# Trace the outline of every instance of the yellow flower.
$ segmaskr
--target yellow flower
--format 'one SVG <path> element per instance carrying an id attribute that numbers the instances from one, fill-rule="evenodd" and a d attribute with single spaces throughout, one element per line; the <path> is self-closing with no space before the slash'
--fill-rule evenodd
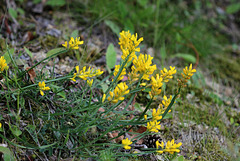
<path id="1" fill-rule="evenodd" d="M 172 139 L 171 143 L 169 140 L 167 143 L 165 149 L 164 148 L 164 144 L 162 141 L 161 144 L 157 141 L 156 144 L 157 149 L 159 149 L 159 145 L 160 146 L 162 150 L 158 150 L 157 152 L 161 154 L 164 152 L 169 152 L 167 153 L 173 154 L 175 152 L 180 152 L 180 150 L 178 149 L 182 144 L 181 142 L 177 144 L 174 143 L 174 139 Z"/>
<path id="2" fill-rule="evenodd" d="M 171 79 L 174 77 L 172 75 L 176 73 L 176 71 L 175 67 L 171 67 L 170 65 L 170 70 L 168 71 L 165 67 L 162 71 L 161 69 L 161 77 L 163 78 L 163 82 L 168 82 L 170 78 Z"/>
<path id="3" fill-rule="evenodd" d="M 110 96 L 109 95 L 108 100 L 112 102 L 112 103 L 116 103 L 120 100 L 124 100 L 124 95 L 128 94 L 129 92 L 128 87 L 124 81 L 124 83 L 122 82 L 120 83 L 116 86 L 116 87 L 112 93 L 111 91 L 109 92 Z"/>
<path id="4" fill-rule="evenodd" d="M 66 49 L 68 46 L 68 42 L 66 40 L 64 44 L 61 45 L 64 46 Z"/>
<path id="5" fill-rule="evenodd" d="M 74 73 L 74 74 L 73 78 L 69 78 L 73 81 L 76 82 L 76 78 L 75 80 L 77 73 Z"/>
<path id="6" fill-rule="evenodd" d="M 142 36 L 141 38 L 137 40 L 137 34 L 133 35 L 128 31 L 123 31 L 120 33 L 119 44 L 121 49 L 123 53 L 122 57 L 120 57 L 124 60 L 126 59 L 129 54 L 129 57 L 128 62 L 130 62 L 135 56 L 136 58 L 135 52 L 140 52 L 140 48 L 137 48 L 139 44 L 143 41 L 143 40 Z"/>
<path id="7" fill-rule="evenodd" d="M 163 99 L 165 100 L 162 100 L 162 104 L 159 104 L 159 108 L 162 112 L 160 113 L 163 114 L 171 102 L 172 98 L 172 96 L 171 94 L 169 98 L 166 98 L 168 97 L 164 95 Z M 167 111 L 170 112 L 171 112 L 171 110 Z"/>
<path id="8" fill-rule="evenodd" d="M 128 49 L 130 44 L 131 38 L 131 33 L 128 31 L 122 31 L 121 33 L 120 31 L 119 44 L 121 49 Z"/>
<path id="9" fill-rule="evenodd" d="M 161 154 L 163 153 L 164 143 L 163 142 L 159 143 L 159 141 L 156 141 L 156 148 L 159 149 L 160 146 L 162 150 L 160 150 L 156 151 Z"/>
<path id="10" fill-rule="evenodd" d="M 169 141 L 167 142 L 166 147 L 164 150 L 166 152 L 170 152 L 168 153 L 173 154 L 175 152 L 180 152 L 180 150 L 176 148 L 178 148 L 183 144 L 181 142 L 177 144 L 174 143 L 174 139 L 173 138 L 171 142 Z"/>
<path id="11" fill-rule="evenodd" d="M 91 87 L 93 83 L 93 79 L 89 80 L 87 80 L 87 84 Z"/>
<path id="12" fill-rule="evenodd" d="M 101 69 L 94 70 L 93 68 L 92 70 L 90 66 L 86 72 L 86 67 L 85 65 L 81 71 L 79 70 L 79 66 L 76 66 L 75 68 L 76 70 L 76 74 L 75 72 L 73 78 L 70 78 L 71 80 L 76 81 L 75 78 L 78 77 L 84 80 L 88 80 L 86 79 L 88 78 L 101 75 L 101 74 L 104 72 L 99 70 Z"/>
<path id="13" fill-rule="evenodd" d="M 144 115 L 144 120 L 147 120 L 147 115 Z"/>
<path id="14" fill-rule="evenodd" d="M 134 35 L 130 35 L 132 34 L 128 31 L 123 31 L 120 33 L 119 42 L 119 43 L 121 50 L 124 49 L 126 49 L 130 51 L 130 52 L 134 52 L 135 51 L 140 52 L 140 48 L 136 48 L 143 40 L 142 36 L 141 38 L 137 40 L 137 33 Z"/>
<path id="15" fill-rule="evenodd" d="M 193 76 L 194 72 L 196 72 L 196 69 L 192 69 L 192 65 L 191 63 L 189 67 L 190 68 L 186 67 L 183 69 L 183 73 L 181 73 L 182 77 L 182 79 L 180 80 L 178 80 L 178 84 L 179 86 L 183 86 L 183 87 L 187 85 L 185 85 L 189 79 Z"/>
<path id="16" fill-rule="evenodd" d="M 2 127 L 2 123 L 0 123 L 0 130 Z"/>
<path id="17" fill-rule="evenodd" d="M 138 80 L 140 76 L 139 72 L 138 74 L 136 69 L 133 65 L 131 68 L 131 72 L 128 77 L 130 85 L 131 84 L 137 81 L 138 81 Z"/>
<path id="18" fill-rule="evenodd" d="M 152 99 L 153 97 L 160 94 L 161 92 L 161 88 L 163 84 L 162 83 L 163 80 L 162 77 L 159 76 L 159 74 L 156 74 L 156 77 L 151 77 L 151 86 L 152 84 L 151 91 L 150 90 L 149 94 Z"/>
<path id="19" fill-rule="evenodd" d="M 102 100 L 102 104 L 104 102 L 106 98 L 106 94 L 103 94 Z"/>
<path id="20" fill-rule="evenodd" d="M 40 93 L 43 97 L 44 93 L 43 91 L 48 90 L 50 90 L 50 88 L 45 86 L 45 82 L 43 81 L 44 82 L 39 82 L 38 85 L 39 85 Z"/>
<path id="21" fill-rule="evenodd" d="M 160 122 L 158 122 L 155 120 L 153 121 L 151 121 L 147 123 L 147 127 L 148 131 L 152 132 L 156 132 L 157 134 L 158 130 L 160 130 L 161 126 L 160 124 L 159 126 Z"/>
<path id="22" fill-rule="evenodd" d="M 0 59 L 0 72 L 3 72 L 3 70 L 8 68 L 6 61 L 4 58 L 4 56 L 1 56 Z"/>
<path id="23" fill-rule="evenodd" d="M 69 48 L 72 49 L 79 49 L 79 45 L 83 44 L 84 42 L 85 41 L 80 41 L 80 37 L 76 37 L 75 40 L 72 36 L 69 42 Z M 64 44 L 61 45 L 64 46 L 66 48 L 68 48 L 68 44 L 66 40 Z"/>
<path id="24" fill-rule="evenodd" d="M 152 116 L 153 121 L 157 121 L 163 118 L 161 117 L 163 116 L 160 116 L 162 113 L 161 109 L 155 110 L 157 109 L 153 109 Z"/>
<path id="25" fill-rule="evenodd" d="M 122 142 L 122 146 L 127 150 L 131 149 L 131 146 L 128 146 L 132 144 L 132 141 L 127 138 L 125 139 L 123 139 Z"/>
<path id="26" fill-rule="evenodd" d="M 183 69 L 184 75 L 182 72 L 181 74 L 184 79 L 190 79 L 193 75 L 194 72 L 196 72 L 196 69 L 192 69 L 192 65 L 191 63 L 188 70 L 188 67 L 185 67 L 185 69 Z"/>
<path id="27" fill-rule="evenodd" d="M 123 79 L 125 74 L 126 74 L 126 68 L 123 68 L 123 69 L 120 74 L 117 80 L 118 81 Z M 115 65 L 114 76 L 116 77 L 118 73 L 121 66 L 119 65 Z M 112 79 L 112 81 L 113 81 L 113 80 Z"/>
<path id="28" fill-rule="evenodd" d="M 163 108 L 163 105 L 165 110 L 169 105 L 170 104 L 172 99 L 172 95 L 171 94 L 169 98 L 166 98 L 168 97 L 164 95 L 163 99 L 165 100 L 162 100 L 162 104 L 159 104 L 160 108 L 164 109 Z"/>
<path id="29" fill-rule="evenodd" d="M 153 57 L 150 57 L 152 56 L 146 54 L 144 55 L 145 54 L 140 54 L 139 57 L 134 59 L 133 62 L 133 63 L 135 67 L 133 67 L 135 72 L 138 72 L 141 76 L 142 74 L 142 79 L 147 80 L 149 80 L 149 76 L 156 70 L 156 65 L 152 65 L 152 61 Z"/>

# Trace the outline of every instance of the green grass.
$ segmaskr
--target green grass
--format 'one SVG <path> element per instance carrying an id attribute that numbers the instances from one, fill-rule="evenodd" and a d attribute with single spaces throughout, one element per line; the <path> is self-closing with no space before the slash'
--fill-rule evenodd
<path id="1" fill-rule="evenodd" d="M 85 17 L 85 23 L 92 26 L 99 23 L 103 22 L 116 34 L 122 30 L 130 30 L 132 34 L 135 32 L 144 37 L 144 43 L 157 49 L 155 53 L 157 57 L 164 57 L 161 51 L 160 56 L 158 49 L 165 47 L 166 52 L 171 55 L 180 54 L 186 54 L 187 58 L 181 55 L 185 60 L 193 63 L 197 60 L 189 60 L 188 57 L 195 57 L 197 53 L 200 57 L 204 57 L 222 51 L 221 44 L 227 41 L 225 37 L 220 35 L 218 30 L 213 30 L 212 27 L 217 23 L 223 23 L 216 19 L 212 18 L 212 21 L 209 21 L 204 13 L 200 14 L 202 7 L 206 7 L 207 3 L 197 2 L 193 2 L 188 4 L 184 1 L 172 1 L 174 2 L 156 0 L 152 1 L 120 1 L 115 0 L 111 1 L 101 0 L 94 0 L 94 1 L 82 3 L 75 1 L 74 5 L 70 5 L 72 15 L 78 22 L 83 23 L 83 14 Z M 190 43 L 196 50 L 195 52 L 192 47 L 189 47 Z"/>

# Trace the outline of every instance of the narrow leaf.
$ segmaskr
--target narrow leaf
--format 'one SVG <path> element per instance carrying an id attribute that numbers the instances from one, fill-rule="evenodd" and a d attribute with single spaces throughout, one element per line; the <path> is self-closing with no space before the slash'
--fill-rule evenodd
<path id="1" fill-rule="evenodd" d="M 78 30 L 74 30 L 71 34 L 70 36 L 74 38 L 74 40 L 77 36 L 78 38 L 79 32 Z"/>
<path id="2" fill-rule="evenodd" d="M 9 64 L 11 62 L 11 58 L 10 57 L 9 53 L 11 54 L 12 56 L 14 52 L 14 48 L 10 48 L 12 49 L 9 49 L 9 52 L 8 54 L 8 51 L 5 52 L 3 56 L 4 56 L 4 60 L 5 59 L 7 64 Z"/>
<path id="3" fill-rule="evenodd" d="M 31 51 L 29 51 L 29 48 L 28 50 L 25 46 L 24 49 L 28 55 L 32 58 L 33 56 Z"/>
<path id="4" fill-rule="evenodd" d="M 113 22 L 109 20 L 106 20 L 104 21 L 107 26 L 117 35 L 120 33 L 120 29 L 119 26 L 118 26 Z"/>
<path id="5" fill-rule="evenodd" d="M 58 52 L 65 50 L 65 48 L 58 48 L 50 50 L 47 54 L 47 58 L 48 57 Z"/>

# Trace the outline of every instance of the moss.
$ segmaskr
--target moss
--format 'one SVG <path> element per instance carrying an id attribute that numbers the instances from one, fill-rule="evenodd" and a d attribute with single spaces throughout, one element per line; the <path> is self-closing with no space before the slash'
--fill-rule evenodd
<path id="1" fill-rule="evenodd" d="M 227 79 L 233 81 L 240 82 L 240 58 L 234 57 L 227 55 L 222 55 L 220 56 L 215 56 L 214 59 L 215 60 L 212 65 L 216 68 L 215 73 L 218 76 L 223 79 Z"/>
<path id="2" fill-rule="evenodd" d="M 39 40 L 41 42 L 42 46 L 48 49 L 56 48 L 57 47 L 59 38 L 53 36 L 47 35 L 44 37 L 40 37 Z"/>

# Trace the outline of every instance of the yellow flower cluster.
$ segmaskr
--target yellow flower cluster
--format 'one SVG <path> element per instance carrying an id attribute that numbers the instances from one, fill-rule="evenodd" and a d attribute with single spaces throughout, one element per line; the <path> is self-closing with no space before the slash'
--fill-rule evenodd
<path id="1" fill-rule="evenodd" d="M 129 54 L 129 57 L 128 62 L 129 62 L 136 56 L 135 53 L 136 52 L 140 52 L 140 48 L 137 48 L 139 44 L 143 41 L 143 40 L 142 36 L 141 38 L 137 40 L 137 34 L 135 35 L 130 35 L 132 34 L 128 31 L 123 31 L 120 33 L 119 44 L 121 49 L 123 53 L 123 54 L 121 58 L 124 60 L 126 59 Z"/>
<path id="2" fill-rule="evenodd" d="M 127 150 L 131 149 L 131 146 L 128 146 L 132 144 L 132 141 L 127 138 L 125 139 L 123 139 L 122 142 L 122 146 Z"/>
<path id="3" fill-rule="evenodd" d="M 161 154 L 164 152 L 167 152 L 171 154 L 175 153 L 173 152 L 177 152 L 177 153 L 181 151 L 178 149 L 182 144 L 181 142 L 177 144 L 174 143 L 174 139 L 172 139 L 171 143 L 169 140 L 167 143 L 164 149 L 164 144 L 163 142 L 159 143 L 159 141 L 156 141 L 156 145 L 157 149 L 159 149 L 160 146 L 162 150 L 158 150 L 156 151 Z"/>
<path id="4" fill-rule="evenodd" d="M 40 91 L 40 93 L 43 97 L 44 93 L 43 91 L 50 90 L 50 87 L 46 87 L 46 85 L 44 81 L 43 82 L 39 82 L 38 84 Z"/>
<path id="5" fill-rule="evenodd" d="M 110 96 L 108 97 L 108 101 L 111 101 L 112 103 L 116 103 L 120 100 L 124 100 L 124 95 L 128 94 L 129 92 L 128 87 L 124 81 L 124 83 L 122 82 L 120 83 L 116 86 L 116 87 L 112 93 L 111 91 L 109 92 Z"/>
<path id="6" fill-rule="evenodd" d="M 170 78 L 171 79 L 174 77 L 172 75 L 176 73 L 176 71 L 175 67 L 170 66 L 170 70 L 167 70 L 165 67 L 162 71 L 161 69 L 161 76 L 163 80 L 163 82 L 168 82 Z"/>
<path id="7" fill-rule="evenodd" d="M 189 79 L 193 76 L 194 72 L 196 72 L 196 69 L 192 69 L 192 65 L 191 63 L 189 67 L 190 68 L 186 67 L 183 69 L 183 73 L 181 73 L 182 77 L 182 79 L 180 80 L 178 80 L 178 85 L 183 87 L 187 86 L 185 85 Z"/>
<path id="8" fill-rule="evenodd" d="M 3 72 L 3 70 L 8 68 L 6 61 L 4 58 L 4 56 L 1 56 L 0 61 L 0 72 Z"/>
<path id="9" fill-rule="evenodd" d="M 150 97 L 153 98 L 155 97 L 153 96 L 159 95 L 161 92 L 162 82 L 168 82 L 170 78 L 171 80 L 173 77 L 172 75 L 176 73 L 176 71 L 175 67 L 171 67 L 170 65 L 170 70 L 167 70 L 165 67 L 162 71 L 161 69 L 161 75 L 157 74 L 156 73 L 156 77 L 151 77 L 151 86 L 152 84 L 151 91 L 149 93 Z"/>
<path id="10" fill-rule="evenodd" d="M 89 80 L 87 80 L 87 84 L 91 87 L 92 87 L 93 81 L 93 79 Z"/>
<path id="11" fill-rule="evenodd" d="M 152 112 L 152 119 L 153 121 L 157 121 L 163 118 L 162 117 L 161 115 L 165 112 L 165 111 L 171 102 L 172 98 L 172 96 L 169 97 L 169 100 L 164 94 L 164 98 L 163 96 L 164 100 L 163 99 L 162 104 L 159 104 L 159 107 L 156 111 L 155 107 Z M 171 110 L 167 111 L 170 112 L 171 112 Z"/>
<path id="12" fill-rule="evenodd" d="M 161 126 L 162 125 L 158 125 L 161 123 L 156 120 L 152 120 L 154 121 L 151 121 L 147 123 L 147 127 L 148 131 L 152 132 L 156 132 L 157 134 L 158 130 L 160 130 Z"/>
<path id="13" fill-rule="evenodd" d="M 126 68 L 123 68 L 123 69 L 120 74 L 117 80 L 118 81 L 123 79 L 125 74 L 126 74 Z M 119 65 L 115 65 L 115 69 L 113 75 L 114 73 L 115 78 L 116 77 L 118 73 L 121 66 Z M 113 80 L 112 79 L 112 81 L 113 81 Z"/>
<path id="14" fill-rule="evenodd" d="M 70 40 L 69 42 L 69 44 L 66 40 L 64 44 L 61 45 L 64 46 L 66 48 L 70 47 L 68 48 L 70 49 L 75 49 L 75 50 L 79 49 L 79 45 L 83 44 L 84 42 L 85 41 L 80 41 L 80 37 L 76 37 L 75 40 L 72 36 Z"/>
<path id="15" fill-rule="evenodd" d="M 92 70 L 90 66 L 86 72 L 86 67 L 85 65 L 81 71 L 79 70 L 79 66 L 76 66 L 75 68 L 76 70 L 76 74 L 75 72 L 73 78 L 70 78 L 71 80 L 76 81 L 75 78 L 78 77 L 84 80 L 87 80 L 87 78 L 101 75 L 101 74 L 104 72 L 99 70 L 101 69 L 94 70 L 93 68 Z"/>
<path id="16" fill-rule="evenodd" d="M 160 110 L 163 112 L 160 114 L 163 114 L 171 102 L 172 98 L 172 96 L 171 94 L 169 98 L 168 98 L 164 95 L 163 99 L 165 100 L 162 100 L 162 104 L 159 104 L 160 108 Z M 171 110 L 168 111 L 171 112 Z"/>
<path id="17" fill-rule="evenodd" d="M 133 61 L 134 66 L 132 66 L 132 72 L 135 73 L 140 73 L 138 74 L 142 75 L 142 79 L 147 80 L 149 80 L 150 75 L 153 74 L 153 73 L 156 69 L 157 68 L 156 65 L 152 65 L 152 59 L 154 58 L 149 55 L 145 54 L 140 54 L 137 59 L 136 57 Z"/>
<path id="18" fill-rule="evenodd" d="M 151 91 L 150 90 L 149 94 L 152 99 L 155 95 L 159 95 L 161 92 L 161 88 L 163 84 L 162 83 L 163 80 L 161 76 L 158 75 L 160 74 L 156 74 L 156 77 L 153 77 L 152 75 L 151 80 L 151 86 L 152 84 Z"/>
<path id="19" fill-rule="evenodd" d="M 154 107 L 152 114 L 152 118 L 154 122 L 155 119 L 157 121 L 163 118 L 162 117 L 162 116 L 159 115 L 163 114 L 162 110 L 160 109 L 156 110 Z"/>

